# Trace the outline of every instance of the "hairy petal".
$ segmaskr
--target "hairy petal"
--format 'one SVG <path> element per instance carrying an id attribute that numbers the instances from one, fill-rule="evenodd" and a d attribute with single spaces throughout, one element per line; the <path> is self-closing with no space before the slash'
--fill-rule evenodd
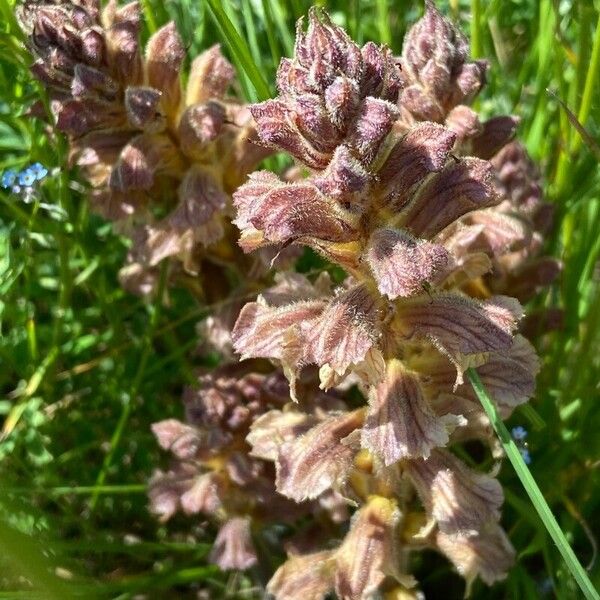
<path id="1" fill-rule="evenodd" d="M 218 533 L 209 558 L 214 563 L 224 570 L 244 570 L 256 565 L 257 561 L 256 553 L 252 542 L 250 528 L 250 519 L 241 517 L 234 517 L 225 522 L 220 529 Z"/>
<path id="2" fill-rule="evenodd" d="M 217 138 L 222 131 L 226 116 L 224 107 L 216 102 L 210 101 L 204 104 L 195 104 L 187 108 L 183 113 L 179 121 L 178 130 L 182 151 L 188 156 L 197 160 L 206 160 L 207 153 L 214 152 L 214 146 L 210 144 Z"/>
<path id="3" fill-rule="evenodd" d="M 490 476 L 469 469 L 462 461 L 446 450 L 435 449 L 428 459 L 418 459 L 405 462 L 405 469 L 415 486 L 428 512 L 437 521 L 440 531 L 449 534 L 475 535 L 488 522 L 498 522 L 500 515 L 500 507 L 503 501 L 502 487 L 498 481 Z"/>
<path id="4" fill-rule="evenodd" d="M 497 404 L 506 407 L 513 408 L 525 402 L 535 393 L 535 378 L 539 370 L 539 360 L 533 347 L 524 336 L 517 335 L 510 349 L 505 352 L 492 354 L 488 362 L 477 369 L 486 389 Z"/>
<path id="5" fill-rule="evenodd" d="M 287 106 L 286 102 L 278 98 L 274 100 L 268 100 L 250 107 L 251 112 L 256 122 L 258 136 L 263 143 L 288 153 L 309 167 L 317 169 L 324 169 L 329 161 L 329 155 L 319 151 L 305 139 L 294 121 L 294 111 Z"/>
<path id="6" fill-rule="evenodd" d="M 444 239 L 444 245 L 452 250 L 458 255 L 463 255 L 469 252 L 484 252 L 493 257 L 497 257 L 509 251 L 520 249 L 531 241 L 531 229 L 527 222 L 516 214 L 504 213 L 492 208 L 473 212 L 452 226 L 447 228 L 440 237 Z"/>
<path id="7" fill-rule="evenodd" d="M 203 103 L 211 99 L 221 99 L 234 78 L 235 72 L 231 64 L 224 58 L 218 45 L 214 45 L 194 59 L 192 63 L 186 93 L 186 105 L 189 106 L 198 103 Z"/>
<path id="8" fill-rule="evenodd" d="M 416 239 L 403 231 L 389 228 L 382 228 L 374 231 L 370 238 L 365 254 L 366 260 L 375 278 L 379 291 L 391 299 L 409 296 L 422 292 L 425 284 L 433 279 L 437 272 L 445 268 L 449 260 L 449 254 L 443 246 L 431 243 L 424 240 Z"/>
<path id="9" fill-rule="evenodd" d="M 199 513 L 203 513 L 209 515 L 213 515 L 221 508 L 222 504 L 221 498 L 224 492 L 223 483 L 217 473 L 205 473 L 196 478 L 192 486 L 186 492 L 182 494 L 180 500 L 181 506 L 185 514 L 189 515 Z"/>
<path id="10" fill-rule="evenodd" d="M 338 375 L 342 375 L 350 365 L 357 364 L 364 360 L 368 352 L 374 345 L 379 334 L 377 301 L 365 286 L 358 285 L 340 294 L 330 302 L 316 322 L 301 324 L 301 334 L 305 341 L 305 362 L 314 363 L 320 366 L 329 365 Z"/>
<path id="11" fill-rule="evenodd" d="M 311 554 L 290 557 L 275 573 L 267 585 L 267 592 L 277 598 L 288 600 L 322 600 L 333 587 L 333 576 L 334 562 L 332 556 L 332 551 L 324 551 Z"/>
<path id="12" fill-rule="evenodd" d="M 392 104 L 384 100 L 368 97 L 362 103 L 356 119 L 352 127 L 353 131 L 348 139 L 348 143 L 357 153 L 363 163 L 369 165 L 374 159 L 381 145 L 389 133 L 398 115 L 398 109 Z"/>
<path id="13" fill-rule="evenodd" d="M 455 134 L 448 129 L 436 124 L 427 122 L 415 125 L 409 132 L 396 143 L 378 173 L 381 184 L 382 193 L 386 204 L 397 210 L 408 202 L 414 189 L 421 184 L 428 174 L 441 170 L 445 165 L 456 138 Z"/>
<path id="14" fill-rule="evenodd" d="M 460 573 L 467 581 L 469 586 L 478 575 L 486 584 L 491 585 L 505 578 L 515 559 L 515 551 L 505 533 L 499 525 L 494 524 L 484 528 L 477 536 L 450 535 L 441 531 L 437 533 L 436 540 L 438 548 L 450 559 Z"/>
<path id="15" fill-rule="evenodd" d="M 286 442 L 294 440 L 302 435 L 318 423 L 318 418 L 303 412 L 271 410 L 254 421 L 250 428 L 250 433 L 246 436 L 246 440 L 252 448 L 250 455 L 269 461 L 276 461 L 281 446 Z"/>
<path id="16" fill-rule="evenodd" d="M 522 312 L 517 302 L 505 297 L 495 297 L 482 303 L 467 297 L 449 293 L 441 293 L 431 297 L 421 297 L 405 301 L 399 307 L 396 323 L 399 334 L 405 337 L 426 338 L 432 340 L 437 347 L 455 360 L 459 360 L 461 356 L 485 352 L 507 350 L 512 345 L 512 336 Z"/>
<path id="17" fill-rule="evenodd" d="M 196 428 L 185 424 L 175 419 L 168 419 L 152 424 L 151 428 L 161 448 L 171 451 L 175 456 L 181 459 L 193 459 L 201 445 L 199 432 Z"/>
<path id="18" fill-rule="evenodd" d="M 512 139 L 516 131 L 519 121 L 518 117 L 508 116 L 499 116 L 490 119 L 483 124 L 483 128 L 480 134 L 473 139 L 471 143 L 471 151 L 473 155 L 483 159 L 489 160 L 503 147 Z"/>
<path id="19" fill-rule="evenodd" d="M 162 120 L 157 117 L 158 109 L 161 97 L 161 92 L 151 87 L 128 87 L 125 93 L 125 106 L 129 123 L 135 128 L 144 129 L 154 128 Z"/>
<path id="20" fill-rule="evenodd" d="M 366 420 L 362 429 L 361 440 L 363 447 L 382 457 L 384 464 L 388 466 L 402 459 L 419 457 L 428 458 L 433 448 L 445 446 L 449 439 L 448 433 L 461 421 L 454 415 L 436 416 L 424 397 L 418 378 L 415 374 L 406 371 L 399 360 L 392 360 L 387 363 L 386 378 L 377 386 L 372 388 L 369 397 L 369 407 Z"/>
<path id="21" fill-rule="evenodd" d="M 492 182 L 492 168 L 489 162 L 473 158 L 466 158 L 451 163 L 420 190 L 403 215 L 403 226 L 418 236 L 428 238 L 438 233 L 457 219 L 468 212 L 496 204 L 497 198 Z"/>
<path id="22" fill-rule="evenodd" d="M 394 501 L 380 496 L 373 496 L 357 512 L 353 517 L 350 529 L 342 544 L 335 554 L 337 569 L 335 575 L 335 589 L 338 597 L 354 600 L 368 598 L 377 591 L 379 586 L 387 575 L 394 574 L 394 563 L 398 556 L 399 535 L 397 529 L 401 519 L 401 514 Z"/>
<path id="23" fill-rule="evenodd" d="M 169 111 L 177 108 L 181 99 L 181 87 L 179 76 L 182 63 L 185 56 L 185 49 L 174 22 L 170 22 L 154 33 L 149 40 L 146 49 L 146 71 L 149 85 L 162 92 L 161 100 Z"/>
<path id="24" fill-rule="evenodd" d="M 309 236 L 331 241 L 348 241 L 354 238 L 352 218 L 321 193 L 318 188 L 309 183 L 285 184 L 269 173 L 259 172 L 251 175 L 248 182 L 237 190 L 234 195 L 234 204 L 238 210 L 238 216 L 235 222 L 242 231 L 247 230 L 251 227 L 261 232 L 270 243 L 286 242 L 299 238 Z"/>
<path id="25" fill-rule="evenodd" d="M 363 415 L 361 409 L 353 412 L 330 416 L 297 439 L 284 443 L 280 448 L 277 463 L 276 487 L 280 493 L 299 502 L 308 499 L 315 498 L 328 489 L 340 487 L 346 481 L 356 449 L 351 444 L 343 441 L 362 424 Z"/>
<path id="26" fill-rule="evenodd" d="M 296 324 L 311 321 L 320 315 L 324 307 L 324 301 L 305 301 L 276 308 L 255 302 L 248 304 L 242 309 L 232 332 L 232 338 L 234 349 L 244 357 L 281 359 L 283 354 L 285 335 L 288 330 Z"/>
<path id="27" fill-rule="evenodd" d="M 168 217 L 168 224 L 178 231 L 193 230 L 199 226 L 205 224 L 217 213 L 225 208 L 228 199 L 218 182 L 208 170 L 196 165 L 190 168 L 186 173 L 182 181 L 178 192 L 179 198 L 179 204 Z"/>

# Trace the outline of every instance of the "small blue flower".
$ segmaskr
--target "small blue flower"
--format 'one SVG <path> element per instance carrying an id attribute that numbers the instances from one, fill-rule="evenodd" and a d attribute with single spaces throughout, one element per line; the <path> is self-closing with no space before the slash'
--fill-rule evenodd
<path id="1" fill-rule="evenodd" d="M 9 169 L 3 173 L 1 181 L 1 186 L 5 189 L 11 188 L 14 184 L 18 176 L 17 172 L 13 169 Z"/>
<path id="2" fill-rule="evenodd" d="M 34 172 L 29 168 L 27 168 L 19 174 L 19 184 L 24 187 L 29 187 L 34 184 L 36 180 L 36 176 Z"/>
<path id="3" fill-rule="evenodd" d="M 34 173 L 36 180 L 40 181 L 45 178 L 48 174 L 48 169 L 38 162 L 36 162 L 27 169 Z"/>
<path id="4" fill-rule="evenodd" d="M 532 461 L 529 451 L 527 448 L 520 448 L 519 450 L 524 461 L 527 465 L 530 465 Z"/>
<path id="5" fill-rule="evenodd" d="M 523 427 L 521 426 L 517 426 L 512 429 L 512 436 L 515 440 L 520 441 L 524 440 L 527 436 L 528 434 L 527 430 Z"/>

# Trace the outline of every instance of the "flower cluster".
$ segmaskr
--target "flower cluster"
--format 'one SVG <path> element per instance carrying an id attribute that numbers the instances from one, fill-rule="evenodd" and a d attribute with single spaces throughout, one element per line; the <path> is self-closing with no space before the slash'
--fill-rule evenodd
<path id="1" fill-rule="evenodd" d="M 276 466 L 276 489 L 293 500 L 306 501 L 332 488 L 359 505 L 348 533 L 339 547 L 290 558 L 275 575 L 268 588 L 277 598 L 299 598 L 310 588 L 317 598 L 331 590 L 343 598 L 365 598 L 377 590 L 415 588 L 408 562 L 409 553 L 429 545 L 446 555 L 469 582 L 479 575 L 488 584 L 504 576 L 515 554 L 499 523 L 503 492 L 495 478 L 464 462 L 450 450 L 463 440 L 487 440 L 497 456 L 489 423 L 463 376 L 465 368 L 475 367 L 505 417 L 533 394 L 538 362 L 533 348 L 516 330 L 523 311 L 517 299 L 493 294 L 514 289 L 506 276 L 519 260 L 527 263 L 535 253 L 536 216 L 547 212 L 533 181 L 521 147 L 510 143 L 517 121 L 505 116 L 483 123 L 467 104 L 484 84 L 485 64 L 468 62 L 468 44 L 452 24 L 428 2 L 426 14 L 407 35 L 401 59 L 394 58 L 387 48 L 368 43 L 360 49 L 323 11 L 312 9 L 306 33 L 299 24 L 294 59 L 283 59 L 277 76 L 279 97 L 250 107 L 262 142 L 292 155 L 309 172 L 306 178 L 287 183 L 268 171 L 256 172 L 234 195 L 242 246 L 247 252 L 274 244 L 307 244 L 349 274 L 337 289 L 327 280 L 287 276 L 242 310 L 232 334 L 234 348 L 245 358 L 265 358 L 280 364 L 291 383 L 292 398 L 303 399 L 295 383 L 309 365 L 317 366 L 323 390 L 356 383 L 367 401 L 363 408 L 330 414 L 325 420 L 289 439 L 292 421 L 264 418 L 255 423 L 250 440 L 256 453 L 265 439 L 281 440 L 272 456 Z"/>
<path id="2" fill-rule="evenodd" d="M 165 257 L 178 257 L 188 273 L 198 273 L 204 254 L 202 248 L 214 244 L 230 230 L 226 216 L 230 194 L 265 154 L 265 149 L 251 142 L 254 132 L 247 109 L 237 101 L 225 98 L 235 73 L 216 45 L 193 60 L 183 89 L 181 72 L 186 49 L 173 23 L 166 24 L 149 39 L 144 54 L 139 42 L 140 10 L 137 1 L 120 7 L 112 0 L 102 9 L 98 0 L 62 0 L 56 3 L 26 3 L 17 12 L 35 60 L 31 72 L 48 90 L 57 128 L 69 136 L 72 161 L 79 166 L 92 188 L 91 199 L 96 211 L 117 222 L 120 230 L 134 241 L 127 266 L 121 276 L 127 288 L 140 292 L 151 290 L 156 279 L 154 268 Z M 43 114 L 41 104 L 33 108 L 33 114 Z"/>
<path id="3" fill-rule="evenodd" d="M 330 592 L 352 600 L 385 593 L 393 597 L 419 598 L 418 584 L 412 574 L 412 555 L 428 547 L 445 555 L 469 584 L 477 577 L 490 584 L 506 575 L 515 553 L 500 524 L 503 491 L 494 474 L 483 470 L 463 442 L 481 441 L 495 460 L 503 455 L 491 426 L 463 372 L 474 367 L 504 418 L 533 395 L 539 359 L 519 327 L 523 303 L 558 276 L 559 263 L 543 254 L 543 238 L 552 221 L 551 206 L 542 199 L 538 172 L 521 144 L 513 140 L 519 120 L 505 115 L 483 121 L 470 104 L 485 84 L 487 62 L 470 60 L 467 39 L 427 0 L 425 14 L 406 35 L 401 57 L 370 41 L 360 48 L 322 9 L 311 9 L 307 28 L 299 21 L 293 58 L 281 60 L 277 76 L 278 97 L 248 107 L 227 95 L 235 72 L 215 46 L 195 59 L 183 77 L 184 45 L 171 22 L 151 36 L 143 56 L 139 41 L 140 13 L 137 2 L 120 7 L 112 0 L 101 10 L 98 0 L 25 3 L 18 14 L 34 57 L 33 74 L 48 87 L 57 128 L 69 136 L 72 158 L 89 182 L 93 205 L 133 241 L 128 264 L 121 273 L 127 288 L 148 294 L 157 283 L 156 264 L 173 256 L 171 273 L 204 275 L 206 298 L 220 307 L 203 324 L 204 343 L 218 349 L 225 362 L 184 391 L 185 422 L 171 419 L 154 424 L 158 444 L 173 456 L 169 469 L 155 472 L 150 485 L 150 508 L 164 521 L 177 512 L 204 516 L 220 527 L 211 558 L 224 569 L 245 569 L 258 564 L 257 536 L 282 539 L 270 526 L 285 522 L 299 533 L 285 545 L 290 558 L 273 574 L 267 591 L 282 600 L 325 597 Z M 301 246 L 310 247 L 346 274 L 336 285 L 325 271 L 316 277 L 283 270 L 252 283 L 257 299 L 243 306 L 220 271 L 229 264 L 249 278 L 283 253 L 289 258 Z M 267 153 L 281 150 L 295 159 L 297 167 L 282 174 L 253 170 Z M 4 173 L 3 187 L 18 185 L 22 174 Z M 26 172 L 27 180 L 45 175 L 41 166 Z M 526 451 L 522 430 L 514 434 Z"/>
<path id="4" fill-rule="evenodd" d="M 153 431 L 161 447 L 170 451 L 174 459 L 169 471 L 157 471 L 149 484 L 151 508 L 164 521 L 180 510 L 189 516 L 200 513 L 221 524 L 210 559 L 224 569 L 245 569 L 257 564 L 257 555 L 251 538 L 269 523 L 291 523 L 309 514 L 332 527 L 335 523 L 347 519 L 347 509 L 341 497 L 331 490 L 322 494 L 313 502 L 296 503 L 277 493 L 274 485 L 275 472 L 270 454 L 276 443 L 274 439 L 261 441 L 260 452 L 252 452 L 248 440 L 254 439 L 251 428 L 255 424 L 263 422 L 268 413 L 268 426 L 283 418 L 297 422 L 291 428 L 295 433 L 306 429 L 306 419 L 312 424 L 319 421 L 323 412 L 346 407 L 340 399 L 320 392 L 310 394 L 303 406 L 304 412 L 300 413 L 289 407 L 289 387 L 282 373 L 276 371 L 266 375 L 252 372 L 252 364 L 239 363 L 225 366 L 199 377 L 197 386 L 186 388 L 183 398 L 186 416 L 186 424 L 172 418 L 153 425 Z"/>
<path id="5" fill-rule="evenodd" d="M 9 190 L 15 194 L 22 194 L 24 199 L 27 200 L 32 197 L 34 186 L 39 182 L 46 178 L 48 174 L 48 169 L 38 162 L 36 162 L 26 167 L 19 172 L 14 169 L 9 169 L 2 174 L 0 184 L 3 189 Z"/>

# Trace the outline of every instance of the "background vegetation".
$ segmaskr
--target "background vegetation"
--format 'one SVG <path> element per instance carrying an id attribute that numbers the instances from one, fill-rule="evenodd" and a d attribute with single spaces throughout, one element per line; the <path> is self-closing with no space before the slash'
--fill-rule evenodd
<path id="1" fill-rule="evenodd" d="M 66 142 L 24 113 L 44 92 L 27 73 L 30 61 L 14 19 L 13 0 L 0 0 L 0 171 L 40 161 L 51 170 L 39 189 L 41 202 L 27 204 L 0 189 L 0 598 L 98 598 L 169 597 L 260 598 L 256 578 L 223 574 L 205 561 L 214 532 L 205 522 L 181 518 L 162 526 L 148 512 L 144 486 L 153 469 L 165 461 L 150 432 L 151 422 L 181 414 L 179 395 L 198 360 L 193 353 L 198 341 L 193 327 L 207 310 L 182 290 L 170 290 L 151 305 L 121 290 L 116 275 L 128 248 L 105 221 L 88 212 L 84 187 L 68 164 Z M 532 406 L 518 410 L 508 425 L 523 425 L 529 432 L 530 468 L 560 525 L 597 586 L 600 582 L 600 567 L 596 558 L 600 501 L 600 309 L 600 172 L 593 140 L 600 140 L 600 5 L 584 0 L 474 0 L 438 3 L 471 37 L 473 55 L 491 59 L 490 82 L 477 103 L 485 114 L 514 113 L 522 118 L 519 134 L 544 172 L 546 194 L 556 205 L 556 226 L 547 246 L 565 262 L 559 284 L 531 304 L 530 310 L 543 306 L 563 308 L 565 321 L 559 331 L 539 332 L 534 340 L 544 362 Z M 309 9 L 309 0 L 143 0 L 146 37 L 170 19 L 175 19 L 192 57 L 218 40 L 229 53 L 229 32 L 218 27 L 213 16 L 226 13 L 249 48 L 249 55 L 272 93 L 275 69 L 280 57 L 291 54 L 295 20 Z M 489 590 L 477 583 L 474 598 L 579 598 L 579 592 L 508 462 L 500 473 L 507 495 L 503 521 L 518 552 L 518 562 L 506 581 Z M 323 4 L 357 41 L 375 40 L 387 43 L 399 54 L 405 29 L 421 15 L 422 5 L 415 0 L 334 0 Z M 416 568 L 427 598 L 461 598 L 464 585 L 443 559 L 427 553 Z M 583 140 L 556 99 L 560 97 L 584 125 L 591 139 Z M 251 101 L 266 95 L 266 86 L 257 90 L 243 74 L 239 92 Z"/>

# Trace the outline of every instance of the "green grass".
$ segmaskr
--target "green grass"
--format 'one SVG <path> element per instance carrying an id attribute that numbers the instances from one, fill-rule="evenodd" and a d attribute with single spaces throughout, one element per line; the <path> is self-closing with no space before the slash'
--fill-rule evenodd
<path id="1" fill-rule="evenodd" d="M 107 224 L 87 211 L 84 186 L 69 166 L 65 141 L 47 134 L 41 122 L 25 117 L 26 108 L 44 93 L 27 75 L 28 57 L 22 49 L 10 0 L 0 0 L 0 170 L 39 160 L 54 170 L 43 187 L 44 201 L 62 209 L 50 212 L 39 205 L 20 204 L 0 190 L 0 414 L 3 424 L 0 447 L 0 598 L 131 598 L 144 593 L 154 597 L 192 597 L 201 588 L 212 598 L 256 598 L 251 578 L 224 575 L 206 562 L 213 528 L 179 517 L 165 527 L 148 514 L 144 486 L 153 469 L 165 462 L 148 428 L 153 421 L 181 415 L 179 396 L 187 375 L 196 364 L 193 325 L 207 312 L 185 290 L 170 290 L 150 305 L 120 290 L 116 275 L 128 248 Z M 526 471 L 502 431 L 500 436 L 518 470 L 506 462 L 500 475 L 507 494 L 503 521 L 518 552 L 518 564 L 506 580 L 490 589 L 476 583 L 473 598 L 581 598 L 581 592 L 560 552 L 569 544 L 597 588 L 600 583 L 600 566 L 596 556 L 600 502 L 600 310 L 600 172 L 598 160 L 549 89 L 568 107 L 595 141 L 600 140 L 600 7 L 586 0 L 493 0 L 489 2 L 452 0 L 438 4 L 460 22 L 473 41 L 474 55 L 491 59 L 490 83 L 477 102 L 484 115 L 514 113 L 522 118 L 519 134 L 545 174 L 545 193 L 556 206 L 556 226 L 545 246 L 565 263 L 560 281 L 527 308 L 558 307 L 564 309 L 564 326 L 558 332 L 540 332 L 534 341 L 544 363 L 531 409 L 519 409 L 507 425 L 526 425 L 532 463 Z M 289 53 L 295 20 L 311 5 L 304 0 L 206 0 L 201 2 L 144 0 L 145 38 L 169 19 L 175 19 L 192 55 L 218 41 L 242 74 L 240 91 L 251 101 L 271 97 L 278 58 Z M 355 39 L 385 41 L 398 53 L 405 29 L 421 14 L 421 3 L 386 0 L 346 1 L 321 2 Z M 425 554 L 415 568 L 427 597 L 461 597 L 463 586 L 444 560 Z M 541 518 L 520 485 L 530 471 L 543 497 L 536 496 L 536 507 L 548 506 L 557 523 Z M 35 594 L 22 580 L 33 583 Z"/>

